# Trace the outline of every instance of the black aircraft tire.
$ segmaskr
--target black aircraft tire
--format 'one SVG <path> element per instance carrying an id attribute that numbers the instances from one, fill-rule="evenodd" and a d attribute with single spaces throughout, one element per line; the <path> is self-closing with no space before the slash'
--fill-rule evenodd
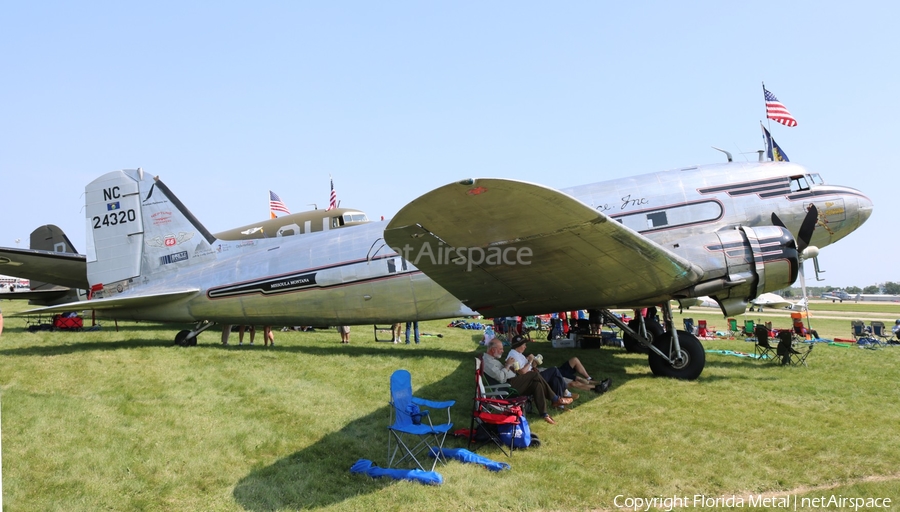
<path id="1" fill-rule="evenodd" d="M 182 346 L 189 346 L 190 341 L 194 341 L 194 345 L 196 342 L 194 337 L 192 340 L 187 340 L 187 336 L 190 334 L 190 330 L 182 330 L 177 333 L 175 339 L 175 345 Z"/>
<path id="2" fill-rule="evenodd" d="M 648 353 L 649 349 L 643 345 L 633 337 L 627 334 L 623 334 L 623 345 L 627 353 Z"/>
<path id="3" fill-rule="evenodd" d="M 624 331 L 622 336 L 623 340 L 623 345 L 627 353 L 642 353 L 646 354 L 649 353 L 649 349 L 636 339 Z M 633 331 L 638 331 L 639 327 L 639 322 L 637 319 L 633 319 L 627 324 Z"/>
<path id="4" fill-rule="evenodd" d="M 649 357 L 649 365 L 654 376 L 670 377 L 683 380 L 696 380 L 700 375 L 705 365 L 705 351 L 699 340 L 694 336 L 684 331 L 677 331 L 679 343 L 681 350 L 681 362 L 674 366 L 651 350 Z M 668 353 L 670 345 L 670 338 L 667 333 L 654 341 L 654 346 L 664 353 Z"/>

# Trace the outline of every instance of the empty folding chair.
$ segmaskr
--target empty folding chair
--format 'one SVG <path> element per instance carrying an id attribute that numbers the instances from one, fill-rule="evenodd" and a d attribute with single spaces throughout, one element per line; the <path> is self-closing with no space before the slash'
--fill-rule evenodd
<path id="1" fill-rule="evenodd" d="M 755 336 L 755 322 L 752 320 L 744 320 L 743 335 L 749 337 Z"/>
<path id="2" fill-rule="evenodd" d="M 755 343 L 754 351 L 758 359 L 774 359 L 777 355 L 776 347 L 771 344 L 769 338 L 769 332 L 764 325 L 757 325 L 754 332 L 756 339 L 756 345 Z"/>
<path id="3" fill-rule="evenodd" d="M 695 334 L 694 323 L 694 319 L 692 318 L 684 318 L 683 321 L 684 328 L 685 332 L 686 332 L 690 334 Z"/>
<path id="4" fill-rule="evenodd" d="M 793 344 L 794 338 L 793 330 L 783 330 L 778 333 L 779 342 L 777 348 L 777 354 L 781 361 L 781 365 L 806 365 L 806 359 L 814 346 L 810 344 L 805 351 L 797 351 Z"/>
<path id="5" fill-rule="evenodd" d="M 710 335 L 708 333 L 707 322 L 706 320 L 699 320 L 698 325 L 698 329 L 697 336 L 703 338 L 707 337 Z"/>
<path id="6" fill-rule="evenodd" d="M 866 327 L 863 321 L 859 320 L 851 320 L 851 333 L 854 338 L 857 342 L 861 339 L 868 338 L 868 334 L 866 331 Z"/>
<path id="7" fill-rule="evenodd" d="M 388 454 L 388 467 L 396 467 L 408 460 L 413 461 L 422 471 L 433 471 L 439 459 L 445 464 L 441 452 L 447 433 L 453 426 L 450 416 L 450 408 L 456 401 L 431 401 L 413 396 L 410 372 L 401 368 L 391 375 L 390 383 L 391 397 L 390 404 L 391 418 L 389 427 Z M 430 410 L 446 409 L 447 422 L 443 424 L 433 425 Z M 435 448 L 436 456 L 430 468 L 426 469 L 421 460 L 426 460 L 431 448 Z"/>
<path id="8" fill-rule="evenodd" d="M 870 321 L 871 332 L 872 336 L 876 339 L 878 344 L 886 346 L 889 344 L 888 341 L 892 334 L 887 331 L 885 326 L 883 322 L 879 321 Z"/>

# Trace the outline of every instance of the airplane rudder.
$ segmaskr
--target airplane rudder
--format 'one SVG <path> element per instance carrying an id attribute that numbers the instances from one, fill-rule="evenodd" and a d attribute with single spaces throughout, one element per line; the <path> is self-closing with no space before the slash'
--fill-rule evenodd
<path id="1" fill-rule="evenodd" d="M 216 239 L 161 180 L 157 177 L 151 180 L 142 181 L 141 200 L 144 234 L 144 266 L 152 272 L 173 270 L 194 265 L 216 256 L 211 247 Z"/>
<path id="2" fill-rule="evenodd" d="M 77 254 L 73 245 L 61 228 L 52 224 L 47 224 L 37 228 L 30 234 L 30 249 L 35 250 L 43 250 L 55 252 Z"/>
<path id="3" fill-rule="evenodd" d="M 88 239 L 88 276 L 91 286 L 121 292 L 135 284 L 149 281 L 154 274 L 174 270 L 197 263 L 213 253 L 210 247 L 212 236 L 157 177 L 150 176 L 141 169 L 109 172 L 90 183 L 85 190 Z"/>

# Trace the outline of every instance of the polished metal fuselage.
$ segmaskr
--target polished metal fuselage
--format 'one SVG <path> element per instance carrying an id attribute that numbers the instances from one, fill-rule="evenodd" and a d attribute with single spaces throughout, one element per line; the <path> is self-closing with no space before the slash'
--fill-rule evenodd
<path id="1" fill-rule="evenodd" d="M 120 297 L 167 292 L 175 288 L 200 290 L 196 294 L 169 301 L 104 311 L 105 315 L 120 318 L 182 322 L 203 320 L 236 324 L 296 325 L 357 325 L 446 318 L 477 314 L 402 258 L 383 241 L 384 223 L 375 222 L 353 227 L 293 237 L 235 241 L 200 241 L 193 251 L 204 254 L 204 263 L 175 266 L 130 281 L 120 290 Z M 690 255 L 705 248 L 690 246 L 692 237 L 743 226 L 772 226 L 772 213 L 776 213 L 795 236 L 809 203 L 817 205 L 821 217 L 810 244 L 823 248 L 855 230 L 871 214 L 872 202 L 856 189 L 819 184 L 792 191 L 792 177 L 809 175 L 801 166 L 781 163 L 742 164 L 731 163 L 655 173 L 561 190 L 672 251 Z"/>

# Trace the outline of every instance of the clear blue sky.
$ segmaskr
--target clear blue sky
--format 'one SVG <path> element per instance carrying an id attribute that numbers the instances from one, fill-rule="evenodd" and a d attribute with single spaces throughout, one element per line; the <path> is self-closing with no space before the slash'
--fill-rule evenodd
<path id="1" fill-rule="evenodd" d="M 266 218 L 268 189 L 277 192 L 292 211 L 327 205 L 330 173 L 342 205 L 389 218 L 410 200 L 435 187 L 467 177 L 508 177 L 563 187 L 683 166 L 724 161 L 713 145 L 753 161 L 762 145 L 759 123 L 765 117 L 761 83 L 778 96 L 800 123 L 793 129 L 772 123 L 772 134 L 790 158 L 836 184 L 854 186 L 872 197 L 876 210 L 866 225 L 843 241 L 822 251 L 820 260 L 828 278 L 821 285 L 841 286 L 900 281 L 895 213 L 899 184 L 892 154 L 900 134 L 900 39 L 896 36 L 900 9 L 894 2 L 632 2 L 13 2 L 5 4 L 0 29 L 2 71 L 0 133 L 0 246 L 27 247 L 30 231 L 41 224 L 56 223 L 84 251 L 83 189 L 88 182 L 111 170 L 140 167 L 162 179 L 212 232 Z"/>

